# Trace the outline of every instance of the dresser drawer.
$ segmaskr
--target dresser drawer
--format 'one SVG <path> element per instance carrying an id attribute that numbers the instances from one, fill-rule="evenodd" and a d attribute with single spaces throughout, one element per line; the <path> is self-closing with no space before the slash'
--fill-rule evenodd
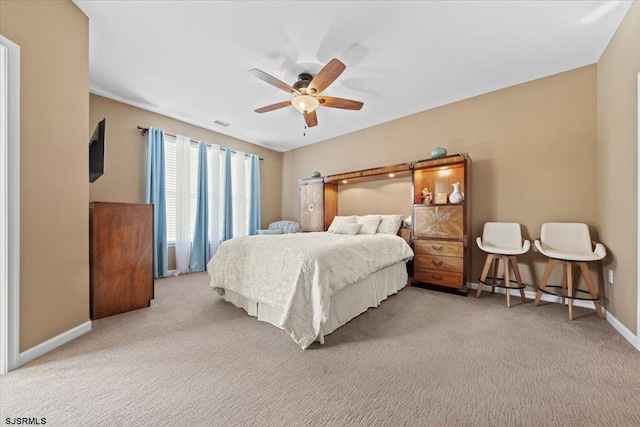
<path id="1" fill-rule="evenodd" d="M 461 273 L 463 269 L 463 258 L 459 257 L 439 256 L 421 254 L 417 254 L 414 258 L 414 264 L 416 268 L 427 269 L 442 271 L 446 271 L 458 273 Z"/>
<path id="2" fill-rule="evenodd" d="M 433 284 L 455 288 L 460 288 L 464 287 L 463 280 L 463 275 L 460 273 L 447 272 L 414 267 L 414 280 L 420 282 Z"/>
<path id="3" fill-rule="evenodd" d="M 413 241 L 413 249 L 416 254 L 421 254 L 442 256 L 463 257 L 463 243 L 461 242 L 430 240 L 421 240 L 417 239 Z"/>

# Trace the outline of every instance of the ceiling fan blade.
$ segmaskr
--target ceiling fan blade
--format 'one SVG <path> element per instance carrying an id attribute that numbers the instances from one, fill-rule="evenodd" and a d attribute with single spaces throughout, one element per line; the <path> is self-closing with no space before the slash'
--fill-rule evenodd
<path id="1" fill-rule="evenodd" d="M 268 83 L 286 92 L 291 94 L 295 94 L 299 95 L 300 93 L 299 91 L 289 85 L 278 79 L 258 69 L 252 69 L 248 71 L 251 74 L 267 83 Z"/>
<path id="2" fill-rule="evenodd" d="M 305 114 L 304 115 L 304 116 L 307 127 L 312 127 L 317 126 L 318 122 L 317 121 L 317 115 L 315 110 L 312 111 Z"/>
<path id="3" fill-rule="evenodd" d="M 320 93 L 324 90 L 336 80 L 347 67 L 342 62 L 335 58 L 322 68 L 308 86 L 306 91 L 310 94 L 316 95 Z"/>
<path id="4" fill-rule="evenodd" d="M 358 101 L 340 98 L 323 96 L 317 98 L 321 106 L 336 108 L 351 110 L 360 110 L 364 104 L 362 102 Z"/>
<path id="5" fill-rule="evenodd" d="M 257 113 L 263 113 L 283 108 L 290 106 L 292 106 L 291 101 L 284 101 L 282 102 L 270 105 L 254 110 Z"/>

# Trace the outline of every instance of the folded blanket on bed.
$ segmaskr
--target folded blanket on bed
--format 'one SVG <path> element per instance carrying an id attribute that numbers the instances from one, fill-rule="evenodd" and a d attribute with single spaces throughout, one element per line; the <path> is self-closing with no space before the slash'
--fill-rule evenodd
<path id="1" fill-rule="evenodd" d="M 392 264 L 413 258 L 413 251 L 401 237 L 386 234 L 366 235 L 341 235 L 319 232 L 278 235 L 263 235 L 234 238 L 222 244 L 207 266 L 211 287 L 219 292 L 228 289 L 253 300 L 283 310 L 283 316 L 279 324 L 303 348 L 308 347 L 319 334 L 321 326 L 328 316 L 330 297 L 344 287 Z"/>

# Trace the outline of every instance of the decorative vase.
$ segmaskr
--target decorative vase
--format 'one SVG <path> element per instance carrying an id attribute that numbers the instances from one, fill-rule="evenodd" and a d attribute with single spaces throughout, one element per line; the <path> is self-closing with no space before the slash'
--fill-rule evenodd
<path id="1" fill-rule="evenodd" d="M 438 148 L 433 149 L 430 154 L 431 158 L 434 159 L 444 157 L 447 155 L 447 151 L 445 148 L 441 147 L 436 147 Z"/>
<path id="2" fill-rule="evenodd" d="M 429 192 L 428 188 L 425 187 L 422 191 L 422 203 L 425 204 L 430 204 L 432 201 L 433 197 L 431 192 Z"/>
<path id="3" fill-rule="evenodd" d="M 459 188 L 460 184 L 458 183 L 453 183 L 452 185 L 454 189 L 453 193 L 449 196 L 449 202 L 452 203 L 459 203 L 463 201 L 463 195 L 460 193 Z"/>
<path id="4" fill-rule="evenodd" d="M 321 173 L 318 171 L 314 171 L 311 173 L 311 177 L 316 178 L 321 176 Z"/>

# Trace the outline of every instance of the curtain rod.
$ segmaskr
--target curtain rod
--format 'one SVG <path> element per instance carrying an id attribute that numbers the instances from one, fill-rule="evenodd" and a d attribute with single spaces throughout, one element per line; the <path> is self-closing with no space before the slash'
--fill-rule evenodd
<path id="1" fill-rule="evenodd" d="M 137 126 L 137 130 L 141 130 L 143 136 L 147 134 L 148 132 L 148 128 Z M 165 135 L 175 138 L 177 138 L 177 136 L 172 134 L 166 133 L 165 131 Z M 197 143 L 200 141 L 196 141 L 189 138 L 190 142 Z M 235 150 L 231 150 L 232 154 L 237 152 Z M 261 161 L 265 160 L 259 156 L 259 160 Z M 220 150 L 224 152 L 224 148 L 221 147 Z M 245 156 L 250 156 L 249 154 L 245 153 Z M 209 145 L 211 144 L 206 144 Z"/>

